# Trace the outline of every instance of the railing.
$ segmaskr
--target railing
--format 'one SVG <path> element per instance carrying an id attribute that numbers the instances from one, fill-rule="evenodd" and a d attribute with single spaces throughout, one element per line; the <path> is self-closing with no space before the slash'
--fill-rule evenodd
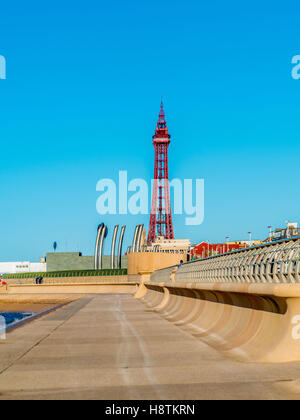
<path id="1" fill-rule="evenodd" d="M 205 283 L 216 282 L 239 283 L 300 283 L 300 236 L 244 249 L 183 264 L 177 271 L 175 275 L 175 282 L 188 283 L 192 282 Z M 166 277 L 164 281 L 170 281 Z"/>
<path id="2" fill-rule="evenodd" d="M 183 249 L 164 249 L 160 248 L 146 249 L 142 248 L 138 251 L 135 252 L 143 253 L 159 253 L 178 254 L 186 254 L 188 250 L 187 248 Z M 130 249 L 129 248 L 129 252 L 134 252 Z"/>

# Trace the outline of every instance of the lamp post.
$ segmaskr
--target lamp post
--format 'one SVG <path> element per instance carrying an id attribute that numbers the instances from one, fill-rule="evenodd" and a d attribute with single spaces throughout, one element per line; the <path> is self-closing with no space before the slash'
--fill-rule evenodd
<path id="1" fill-rule="evenodd" d="M 272 230 L 272 226 L 268 226 L 269 232 L 269 237 L 271 237 Z"/>
<path id="2" fill-rule="evenodd" d="M 229 242 L 229 238 L 231 237 L 227 236 L 225 238 L 225 242 Z M 228 244 L 226 244 L 226 252 L 228 252 Z"/>
<path id="3" fill-rule="evenodd" d="M 208 246 L 207 249 L 207 255 L 205 256 L 209 257 L 210 256 L 209 253 L 209 247 L 210 243 L 208 239 L 207 241 L 206 241 Z"/>

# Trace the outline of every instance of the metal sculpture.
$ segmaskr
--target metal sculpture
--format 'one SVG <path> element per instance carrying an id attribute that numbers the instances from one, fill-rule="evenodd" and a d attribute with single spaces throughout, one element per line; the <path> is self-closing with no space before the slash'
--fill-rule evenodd
<path id="1" fill-rule="evenodd" d="M 115 267 L 115 247 L 117 235 L 118 230 L 119 226 L 120 225 L 115 225 L 113 233 L 112 241 L 111 254 L 111 269 L 114 269 Z"/>
<path id="2" fill-rule="evenodd" d="M 132 249 L 131 247 L 131 252 L 135 252 L 136 248 L 137 237 L 140 225 L 137 225 L 135 229 L 133 240 Z"/>
<path id="3" fill-rule="evenodd" d="M 122 248 L 124 236 L 125 231 L 126 227 L 127 226 L 122 226 L 120 236 L 118 250 L 118 268 L 121 269 L 122 267 Z"/>
<path id="4" fill-rule="evenodd" d="M 142 225 L 139 225 L 139 229 L 137 237 L 137 239 L 136 252 L 140 252 L 141 248 L 141 240 L 144 227 L 143 223 Z"/>
<path id="5" fill-rule="evenodd" d="M 98 269 L 102 269 L 103 267 L 103 249 L 104 239 L 106 238 L 108 231 L 107 226 L 104 225 L 101 232 L 100 237 L 98 253 Z"/>
<path id="6" fill-rule="evenodd" d="M 97 231 L 97 235 L 95 249 L 95 253 L 94 268 L 97 269 L 98 269 L 98 261 L 99 247 L 99 243 L 102 230 L 104 226 L 104 223 L 103 223 L 99 225 L 98 226 Z"/>

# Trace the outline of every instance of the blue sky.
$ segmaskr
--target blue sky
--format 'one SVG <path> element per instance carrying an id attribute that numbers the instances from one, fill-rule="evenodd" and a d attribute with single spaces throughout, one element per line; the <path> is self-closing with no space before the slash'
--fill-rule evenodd
<path id="1" fill-rule="evenodd" d="M 184 225 L 184 216 L 174 216 L 174 227 L 176 238 L 189 237 L 194 243 L 202 240 L 221 241 L 228 235 L 233 240 L 246 239 L 250 230 L 255 238 L 265 239 L 268 225 L 279 227 L 287 220 L 300 222 L 300 197 L 298 193 L 300 144 L 299 137 L 300 80 L 291 79 L 292 57 L 300 53 L 299 2 L 249 1 L 132 1 L 54 1 L 46 3 L 30 0 L 26 2 L 12 1 L 1 5 L 0 24 L 0 54 L 7 59 L 7 80 L 0 80 L 0 139 L 1 143 L 0 188 L 0 260 L 37 260 L 51 250 L 52 242 L 57 241 L 59 251 L 81 251 L 85 254 L 93 254 L 97 224 L 103 221 L 111 227 L 106 246 L 109 253 L 112 226 L 117 223 L 127 225 L 125 244 L 131 243 L 135 224 L 144 223 L 148 229 L 149 216 L 99 216 L 96 211 L 97 181 L 102 178 L 117 178 L 119 170 L 127 170 L 129 179 L 142 178 L 149 181 L 153 177 L 154 153 L 152 141 L 162 94 L 164 99 L 167 122 L 172 137 L 169 153 L 170 178 L 205 178 L 205 222 L 198 227 Z"/>

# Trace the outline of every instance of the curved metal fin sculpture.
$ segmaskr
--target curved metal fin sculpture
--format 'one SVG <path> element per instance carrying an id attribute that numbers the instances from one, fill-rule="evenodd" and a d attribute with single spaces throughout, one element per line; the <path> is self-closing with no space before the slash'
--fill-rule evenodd
<path id="1" fill-rule="evenodd" d="M 103 246 L 104 240 L 107 234 L 107 226 L 104 225 L 101 231 L 100 238 L 99 246 L 98 251 L 98 269 L 102 269 L 103 267 Z"/>
<path id="2" fill-rule="evenodd" d="M 137 238 L 136 252 L 140 252 L 141 246 L 141 241 L 144 225 L 142 225 L 144 224 L 140 225 Z"/>
<path id="3" fill-rule="evenodd" d="M 122 225 L 120 236 L 118 250 L 118 268 L 121 269 L 122 267 L 122 248 L 124 236 L 125 231 L 126 227 L 125 224 L 123 227 Z"/>
<path id="4" fill-rule="evenodd" d="M 120 225 L 115 225 L 113 233 L 112 241 L 111 254 L 111 269 L 114 269 L 115 267 L 115 247 L 117 235 L 118 230 L 119 226 Z"/>
<path id="5" fill-rule="evenodd" d="M 140 225 L 137 225 L 135 229 L 133 241 L 131 252 L 135 252 L 136 251 L 136 247 L 137 237 Z"/>
<path id="6" fill-rule="evenodd" d="M 98 269 L 98 262 L 99 246 L 100 238 L 102 230 L 104 226 L 103 222 L 102 224 L 98 225 L 97 232 L 96 243 L 95 247 L 95 251 L 94 268 L 97 269 Z"/>

